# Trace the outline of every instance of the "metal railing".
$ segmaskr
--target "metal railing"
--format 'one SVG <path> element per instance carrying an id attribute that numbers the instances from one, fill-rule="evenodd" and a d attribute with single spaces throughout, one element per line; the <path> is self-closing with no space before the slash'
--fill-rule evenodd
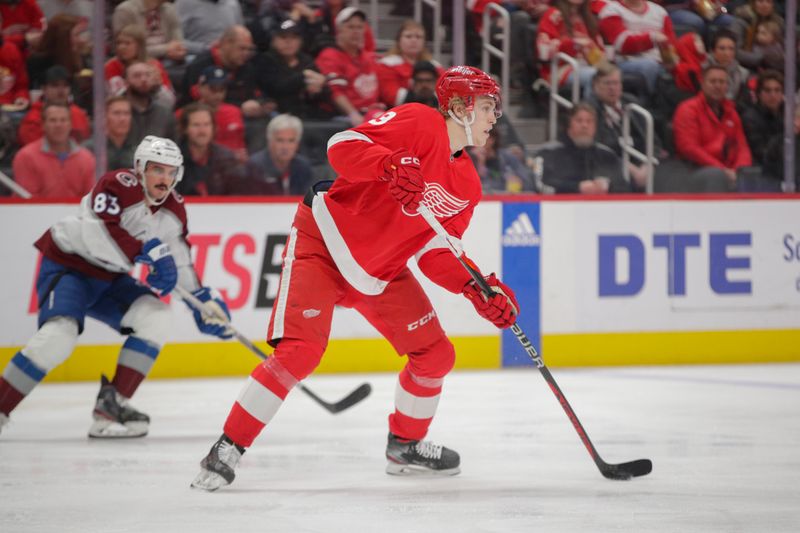
<path id="1" fill-rule="evenodd" d="M 378 0 L 369 0 L 369 9 L 360 7 L 361 2 L 359 0 L 355 0 L 352 5 L 357 8 L 364 10 L 367 14 L 369 24 L 373 32 L 376 43 L 376 48 L 381 49 L 382 47 L 389 48 L 394 44 L 394 39 L 389 39 L 385 40 L 379 39 L 379 27 L 380 19 L 378 11 Z"/>
<path id="2" fill-rule="evenodd" d="M 4 173 L 0 171 L 0 182 L 4 185 L 10 190 L 22 198 L 26 199 L 30 199 L 32 196 L 30 192 L 17 183 L 11 178 Z"/>
<path id="3" fill-rule="evenodd" d="M 442 42 L 444 38 L 445 29 L 442 25 L 442 14 L 441 3 L 434 0 L 414 0 L 414 18 L 418 23 L 422 24 L 422 8 L 423 4 L 433 9 L 433 35 L 431 37 L 434 59 L 441 64 L 445 64 L 442 60 Z"/>
<path id="4" fill-rule="evenodd" d="M 652 114 L 640 105 L 633 103 L 629 103 L 624 106 L 622 137 L 618 138 L 623 154 L 623 175 L 626 181 L 630 183 L 630 178 L 629 165 L 631 156 L 635 157 L 638 161 L 644 163 L 647 173 L 646 192 L 649 196 L 653 194 L 654 176 L 654 166 L 659 164 L 658 160 L 654 155 L 654 120 Z M 639 114 L 645 121 L 646 126 L 645 139 L 645 153 L 638 151 L 634 146 L 634 142 L 630 135 L 631 117 L 634 114 Z"/>
<path id="5" fill-rule="evenodd" d="M 490 55 L 495 57 L 501 60 L 501 82 L 502 102 L 508 105 L 510 62 L 509 52 L 510 50 L 510 16 L 507 10 L 498 4 L 491 3 L 486 6 L 483 14 L 482 31 L 482 67 L 483 71 L 488 73 L 490 65 Z M 498 48 L 491 43 L 492 32 L 491 29 L 490 16 L 493 11 L 502 18 L 503 24 L 501 40 L 502 44 L 502 49 Z"/>
<path id="6" fill-rule="evenodd" d="M 549 109 L 549 141 L 553 141 L 557 140 L 558 105 L 570 110 L 580 99 L 580 87 L 579 64 L 576 59 L 560 51 L 552 57 L 551 62 L 549 90 L 550 92 Z M 560 61 L 568 64 L 573 68 L 571 100 L 566 99 L 559 94 L 559 73 L 558 69 Z"/>

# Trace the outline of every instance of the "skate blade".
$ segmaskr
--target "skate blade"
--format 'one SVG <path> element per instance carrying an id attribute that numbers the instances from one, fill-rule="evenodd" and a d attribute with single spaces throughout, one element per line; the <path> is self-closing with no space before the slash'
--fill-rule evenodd
<path id="1" fill-rule="evenodd" d="M 104 438 L 108 439 L 123 438 L 139 438 L 147 435 L 149 423 L 145 422 L 129 422 L 124 425 L 117 422 L 106 419 L 96 419 L 92 424 L 87 435 L 91 438 Z"/>
<path id="2" fill-rule="evenodd" d="M 386 473 L 390 475 L 403 476 L 409 477 L 414 476 L 436 477 L 443 476 L 453 476 L 460 473 L 460 468 L 458 467 L 440 470 L 436 470 L 420 465 L 412 465 L 389 462 L 386 468 Z"/>
<path id="3" fill-rule="evenodd" d="M 218 474 L 202 469 L 190 485 L 190 488 L 208 491 L 209 493 L 217 490 L 221 487 L 229 484 L 223 477 Z"/>

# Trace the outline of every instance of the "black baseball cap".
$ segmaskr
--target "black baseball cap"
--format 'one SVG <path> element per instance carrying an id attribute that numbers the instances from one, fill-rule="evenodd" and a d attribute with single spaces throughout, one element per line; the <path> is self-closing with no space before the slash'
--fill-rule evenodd
<path id="1" fill-rule="evenodd" d="M 62 81 L 71 82 L 71 77 L 69 73 L 66 68 L 60 65 L 55 65 L 50 67 L 45 71 L 45 75 L 44 84 L 47 85 Z"/>
<path id="2" fill-rule="evenodd" d="M 203 71 L 198 81 L 199 84 L 206 84 L 212 86 L 227 86 L 229 81 L 227 71 L 221 67 L 213 65 L 208 65 Z"/>

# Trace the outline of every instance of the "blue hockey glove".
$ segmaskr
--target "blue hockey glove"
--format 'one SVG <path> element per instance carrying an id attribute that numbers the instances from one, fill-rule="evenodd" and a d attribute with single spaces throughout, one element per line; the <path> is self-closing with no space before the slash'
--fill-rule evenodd
<path id="1" fill-rule="evenodd" d="M 205 312 L 197 309 L 192 309 L 197 326 L 202 333 L 215 336 L 224 339 L 232 338 L 233 334 L 228 326 L 230 321 L 230 313 L 228 307 L 222 298 L 219 292 L 214 289 L 207 287 L 203 287 L 191 293 L 204 304 Z"/>
<path id="2" fill-rule="evenodd" d="M 137 262 L 148 265 L 150 272 L 145 280 L 151 288 L 161 296 L 169 294 L 175 286 L 177 281 L 177 268 L 168 244 L 162 243 L 159 239 L 155 238 L 144 243 L 141 253 L 133 259 Z"/>

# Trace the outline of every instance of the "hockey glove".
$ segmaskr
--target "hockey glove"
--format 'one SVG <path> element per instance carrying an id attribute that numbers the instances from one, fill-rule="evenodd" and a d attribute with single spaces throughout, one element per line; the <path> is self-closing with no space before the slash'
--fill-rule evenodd
<path id="1" fill-rule="evenodd" d="M 217 290 L 207 287 L 202 287 L 192 293 L 197 299 L 203 302 L 205 311 L 192 308 L 195 320 L 198 328 L 202 333 L 215 336 L 224 339 L 228 339 L 232 337 L 234 333 L 228 327 L 230 320 L 230 313 L 228 307 Z"/>
<path id="2" fill-rule="evenodd" d="M 177 281 L 177 268 L 168 244 L 162 243 L 159 239 L 155 238 L 148 241 L 143 244 L 141 253 L 134 258 L 135 262 L 142 263 L 148 266 L 150 271 L 146 279 L 147 284 L 160 296 L 164 296 L 170 293 L 175 286 Z"/>
<path id="3" fill-rule="evenodd" d="M 389 192 L 409 213 L 416 213 L 418 207 L 423 198 L 423 193 L 425 189 L 425 183 L 421 172 L 419 159 L 404 149 L 398 149 L 384 159 L 385 176 L 389 183 Z"/>
<path id="4" fill-rule="evenodd" d="M 513 325 L 516 321 L 519 305 L 512 290 L 506 285 L 497 279 L 494 273 L 484 278 L 492 290 L 492 294 L 487 297 L 473 279 L 465 285 L 462 292 L 473 304 L 479 314 L 499 328 L 504 329 Z"/>

